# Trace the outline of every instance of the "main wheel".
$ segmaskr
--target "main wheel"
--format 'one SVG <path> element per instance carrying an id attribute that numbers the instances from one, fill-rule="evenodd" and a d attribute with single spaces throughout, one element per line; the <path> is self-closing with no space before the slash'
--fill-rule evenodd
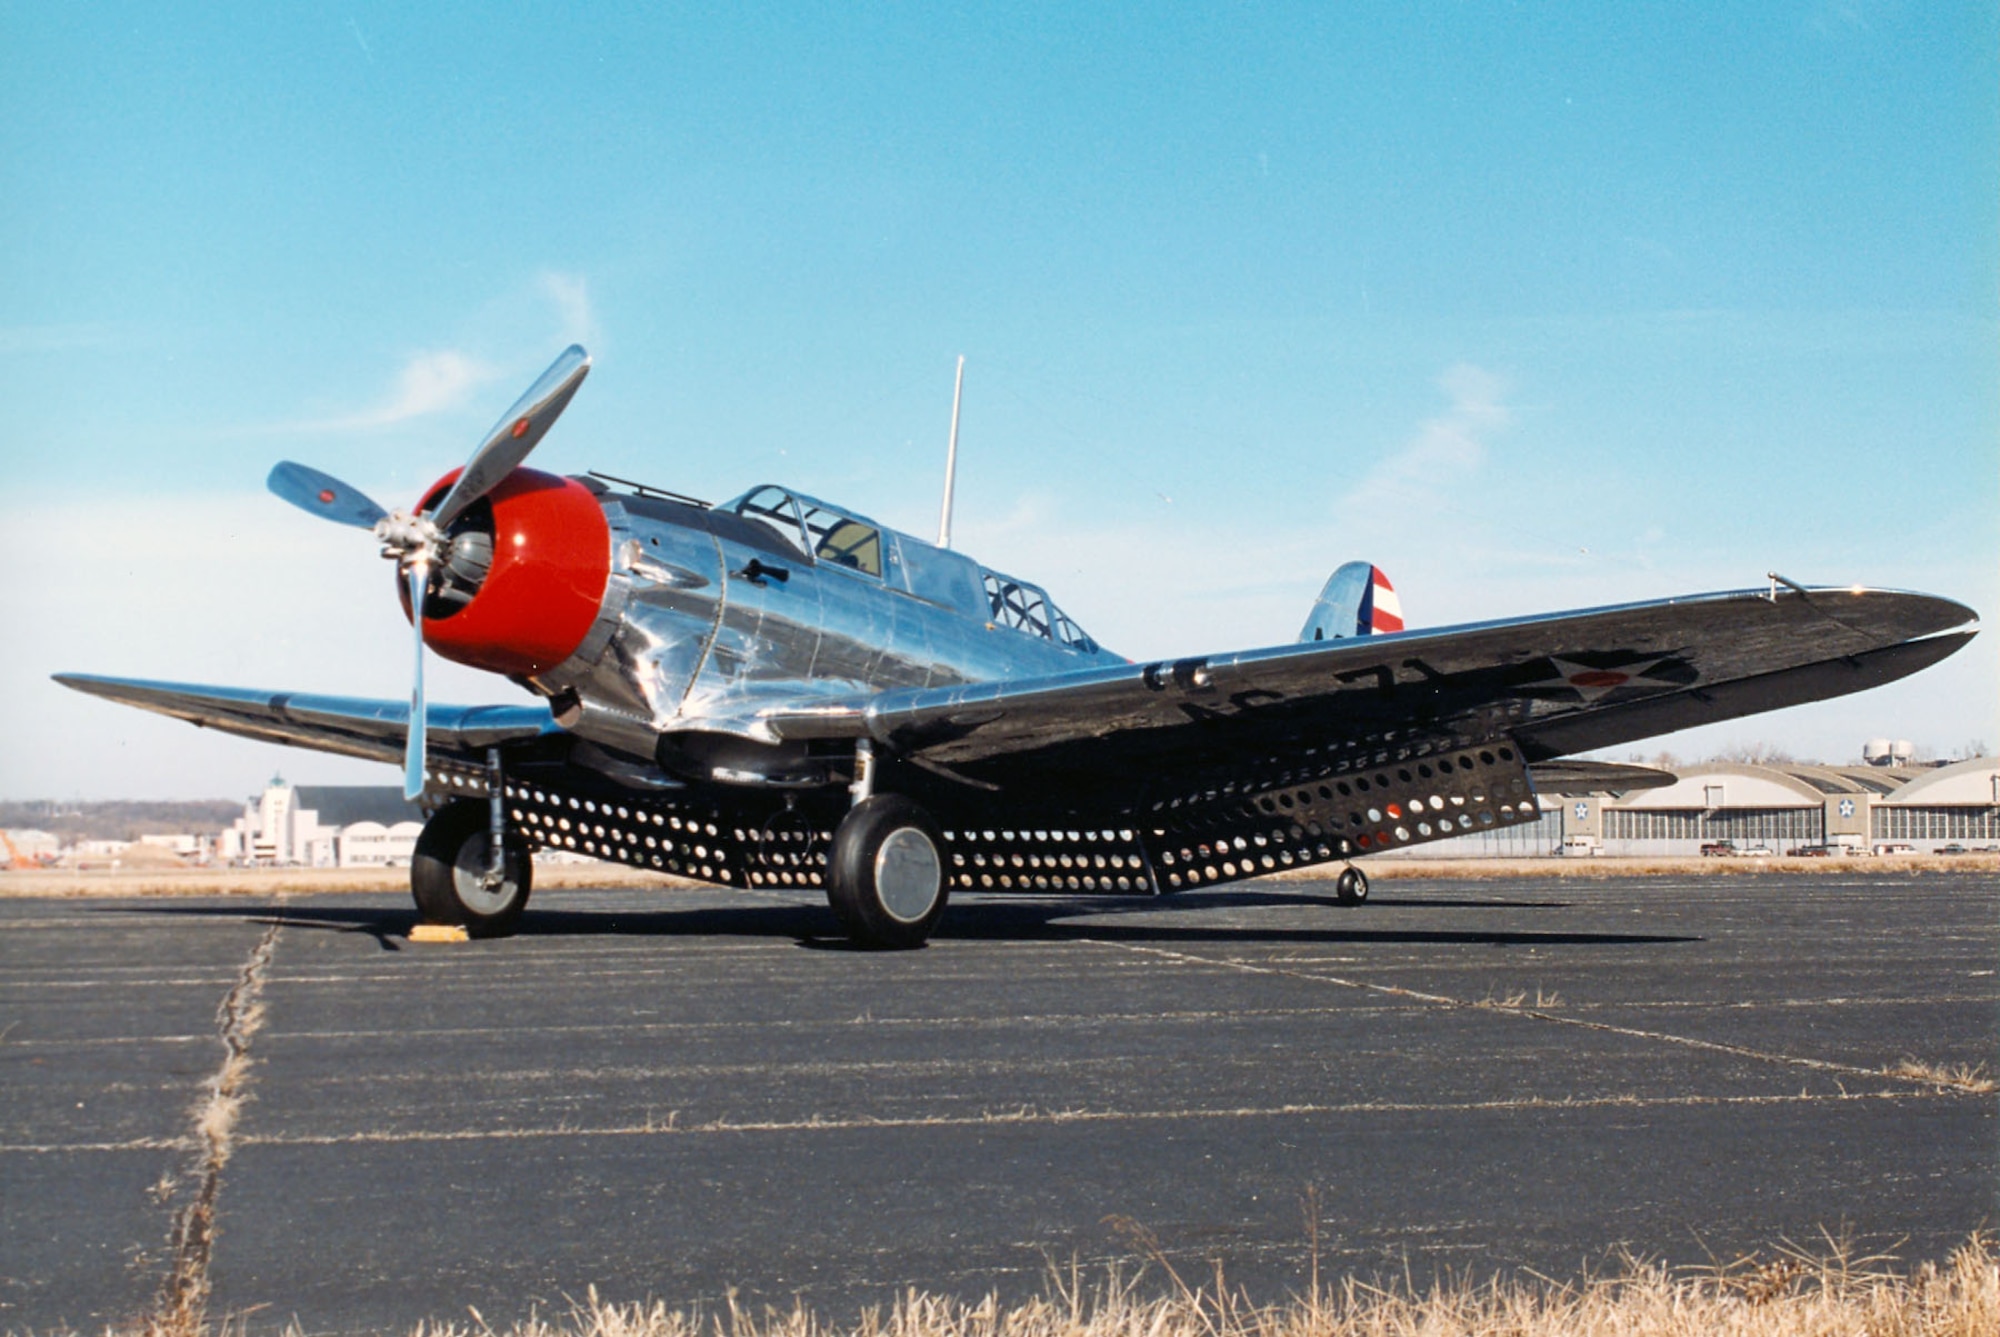
<path id="1" fill-rule="evenodd" d="M 861 946 L 880 949 L 904 949 L 922 946 L 943 914 L 949 897 L 942 833 L 921 807 L 901 795 L 879 794 L 864 800 L 851 809 L 835 832 L 827 879 L 828 900 L 847 935 Z"/>
<path id="2" fill-rule="evenodd" d="M 1348 867 L 1341 872 L 1336 881 L 1335 887 L 1336 899 L 1342 905 L 1357 906 L 1366 902 L 1369 894 L 1369 882 L 1365 874 L 1358 868 Z"/>
<path id="3" fill-rule="evenodd" d="M 504 836 L 503 874 L 497 884 L 489 884 L 490 812 L 487 800 L 459 799 L 448 804 L 429 819 L 417 841 L 411 868 L 412 891 L 421 919 L 427 923 L 463 926 L 472 938 L 506 937 L 515 930 L 530 895 L 533 863 L 525 842 L 511 827 Z"/>

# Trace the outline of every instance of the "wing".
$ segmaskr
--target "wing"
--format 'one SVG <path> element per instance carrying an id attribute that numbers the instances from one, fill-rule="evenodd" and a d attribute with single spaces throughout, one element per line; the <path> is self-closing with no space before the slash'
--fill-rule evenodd
<path id="1" fill-rule="evenodd" d="M 207 686 L 73 674 L 57 674 L 55 680 L 76 690 L 246 737 L 401 765 L 409 716 L 409 702 Z M 513 745 L 561 732 L 545 706 L 428 706 L 424 716 L 432 755 L 483 766 L 486 748 Z"/>
<path id="2" fill-rule="evenodd" d="M 1914 672 L 1956 651 L 1971 638 L 1972 609 L 1934 596 L 1867 589 L 1815 589 L 1802 592 L 1739 591 L 1513 620 L 1121 667 L 1037 680 L 891 691 L 873 697 L 765 713 L 764 723 L 779 738 L 866 736 L 921 764 L 994 787 L 1070 785 L 1142 798 L 1153 777 L 1276 768 L 1323 749 L 1440 738 L 1453 746 L 1511 738 L 1525 761 L 1536 762 L 1690 727 L 1862 690 Z"/>

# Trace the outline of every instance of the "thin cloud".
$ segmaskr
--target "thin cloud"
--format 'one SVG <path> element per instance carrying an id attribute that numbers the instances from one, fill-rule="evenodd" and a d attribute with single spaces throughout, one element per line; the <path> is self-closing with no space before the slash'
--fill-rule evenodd
<path id="1" fill-rule="evenodd" d="M 1409 441 L 1369 472 L 1344 500 L 1344 506 L 1359 507 L 1397 502 L 1405 504 L 1438 492 L 1449 482 L 1461 481 L 1484 465 L 1488 439 L 1510 426 L 1513 414 L 1502 400 L 1508 385 L 1503 378 L 1469 363 L 1459 363 L 1448 369 L 1437 381 L 1451 401 L 1446 413 L 1424 422 Z"/>
<path id="2" fill-rule="evenodd" d="M 124 343 L 124 336 L 116 327 L 100 322 L 0 327 L 0 355 L 40 354 L 109 349 Z"/>
<path id="3" fill-rule="evenodd" d="M 395 390 L 375 407 L 358 412 L 294 424 L 299 430 L 346 431 L 384 427 L 464 407 L 473 392 L 495 379 L 496 371 L 489 365 L 457 350 L 419 351 L 406 362 L 399 374 Z"/>
<path id="4" fill-rule="evenodd" d="M 1831 38 L 1844 36 L 1851 33 L 1871 31 L 1872 25 L 1867 11 L 1869 6 L 1861 0 L 1832 0 L 1816 7 L 1806 20 L 1810 29 L 1819 36 Z"/>
<path id="5" fill-rule="evenodd" d="M 541 275 L 538 284 L 542 293 L 555 308 L 562 337 L 572 342 L 590 345 L 597 341 L 598 327 L 586 280 L 581 276 L 550 271 Z"/>

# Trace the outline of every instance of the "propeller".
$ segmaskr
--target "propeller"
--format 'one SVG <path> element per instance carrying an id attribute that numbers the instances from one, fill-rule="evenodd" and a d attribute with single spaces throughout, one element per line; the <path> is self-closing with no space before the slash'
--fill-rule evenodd
<path id="1" fill-rule="evenodd" d="M 372 530 L 383 544 L 382 555 L 399 563 L 406 581 L 414 633 L 414 661 L 404 764 L 404 796 L 414 801 L 424 790 L 426 747 L 423 612 L 433 570 L 445 561 L 450 526 L 524 461 L 570 402 L 590 368 L 590 357 L 580 345 L 570 345 L 503 416 L 470 457 L 460 475 L 432 512 L 386 510 L 358 489 L 314 468 L 288 461 L 277 464 L 266 479 L 269 491 L 303 510 L 344 525 Z"/>
<path id="2" fill-rule="evenodd" d="M 580 345 L 570 345 L 504 415 L 473 454 L 455 484 L 439 504 L 433 521 L 440 530 L 445 529 L 471 504 L 487 493 L 528 456 L 573 397 L 590 368 L 590 357 Z"/>
<path id="3" fill-rule="evenodd" d="M 287 461 L 274 466 L 267 479 L 268 490 L 304 510 L 348 526 L 372 529 L 388 516 L 388 512 L 366 495 L 339 480 L 307 466 Z"/>

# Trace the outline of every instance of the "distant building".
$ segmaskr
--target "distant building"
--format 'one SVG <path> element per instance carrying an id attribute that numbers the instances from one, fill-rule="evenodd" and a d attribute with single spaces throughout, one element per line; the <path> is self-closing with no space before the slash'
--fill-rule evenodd
<path id="1" fill-rule="evenodd" d="M 364 820 L 342 827 L 339 834 L 338 860 L 341 867 L 374 867 L 407 866 L 412 860 L 416 843 L 422 831 L 422 822 L 416 818 L 389 824 Z"/>
<path id="2" fill-rule="evenodd" d="M 1790 849 L 1820 847 L 1863 852 L 1894 843 L 1923 853 L 1952 842 L 2000 843 L 2000 761 L 1977 758 L 1938 768 L 1852 766 L 1707 764 L 1681 770 L 1674 786 L 1611 796 L 1599 808 L 1600 834 L 1606 853 L 1699 853 L 1702 845 L 1727 841 L 1740 849 L 1760 846 L 1781 854 Z"/>
<path id="3" fill-rule="evenodd" d="M 1615 793 L 1540 796 L 1542 819 L 1534 824 L 1478 833 L 1409 849 L 1409 857 L 1507 857 L 1561 852 L 1667 856 L 1700 854 L 1703 846 L 1728 842 L 1740 851 L 1761 848 L 1780 855 L 1792 849 L 1826 847 L 1863 853 L 1894 846 L 1922 854 L 1947 845 L 2000 846 L 2000 758 L 1982 757 L 1941 766 L 1916 766 L 1705 763 L 1677 769 L 1672 786 Z"/>
<path id="4" fill-rule="evenodd" d="M 277 775 L 260 795 L 246 803 L 243 816 L 218 838 L 218 860 L 264 866 L 340 867 L 401 865 L 409 863 L 424 817 L 394 786 L 291 786 Z"/>
<path id="5" fill-rule="evenodd" d="M 61 839 L 57 835 L 43 830 L 27 828 L 13 828 L 6 831 L 6 844 L 11 847 L 7 852 L 10 856 L 16 853 L 22 858 L 32 862 L 52 861 L 60 854 L 62 847 Z"/>

